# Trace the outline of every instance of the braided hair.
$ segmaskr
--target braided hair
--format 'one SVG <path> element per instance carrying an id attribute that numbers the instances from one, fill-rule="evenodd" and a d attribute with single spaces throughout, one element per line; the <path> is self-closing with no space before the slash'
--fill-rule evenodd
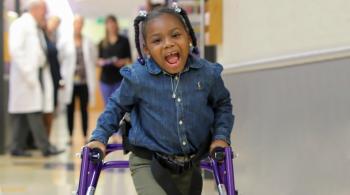
<path id="1" fill-rule="evenodd" d="M 175 4 L 174 8 L 162 7 L 152 10 L 148 15 L 145 11 L 141 11 L 139 15 L 134 19 L 135 39 L 135 43 L 139 57 L 138 56 L 138 60 L 143 66 L 145 63 L 145 59 L 144 59 L 141 47 L 141 39 L 140 41 L 141 35 L 144 41 L 146 38 L 146 27 L 149 21 L 160 16 L 164 14 L 169 14 L 175 16 L 181 23 L 189 34 L 191 38 L 192 42 L 192 53 L 196 54 L 200 54 L 199 53 L 197 46 L 197 39 L 194 32 L 193 28 L 185 10 L 184 10 L 176 5 Z"/>

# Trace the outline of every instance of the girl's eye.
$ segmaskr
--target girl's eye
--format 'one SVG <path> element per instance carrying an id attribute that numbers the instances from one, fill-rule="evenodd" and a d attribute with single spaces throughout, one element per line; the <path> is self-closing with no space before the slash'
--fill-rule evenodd
<path id="1" fill-rule="evenodd" d="M 159 43 L 161 40 L 159 39 L 153 39 L 151 42 L 155 44 Z"/>
<path id="2" fill-rule="evenodd" d="M 172 36 L 172 37 L 176 38 L 180 36 L 182 34 L 175 32 L 177 33 L 173 33 Z"/>

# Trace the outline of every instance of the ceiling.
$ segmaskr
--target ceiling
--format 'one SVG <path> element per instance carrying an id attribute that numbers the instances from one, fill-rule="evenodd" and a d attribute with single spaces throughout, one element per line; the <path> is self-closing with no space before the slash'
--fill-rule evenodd
<path id="1" fill-rule="evenodd" d="M 74 13 L 78 13 L 84 16 L 89 17 L 99 17 L 104 16 L 108 14 L 114 14 L 118 17 L 134 18 L 134 17 L 137 13 L 140 7 L 144 5 L 146 1 L 144 0 L 68 0 L 71 6 Z"/>
<path id="2" fill-rule="evenodd" d="M 108 14 L 114 14 L 118 17 L 123 18 L 134 18 L 138 11 L 140 7 L 145 4 L 146 0 L 67 0 L 73 11 L 73 12 L 84 16 L 90 18 L 95 18 L 102 17 Z M 5 0 L 5 8 L 8 10 L 15 10 L 15 0 Z M 22 6 L 24 2 L 26 0 L 20 0 Z M 57 0 L 45 0 L 48 1 L 59 1 Z M 49 10 L 56 8 L 49 7 Z M 63 1 L 65 0 L 58 0 Z"/>

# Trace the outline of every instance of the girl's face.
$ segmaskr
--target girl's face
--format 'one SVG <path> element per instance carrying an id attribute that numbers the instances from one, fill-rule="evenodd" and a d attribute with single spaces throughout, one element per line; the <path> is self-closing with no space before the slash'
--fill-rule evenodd
<path id="1" fill-rule="evenodd" d="M 189 34 L 185 29 L 183 25 L 176 16 L 169 14 L 163 14 L 149 21 L 145 29 L 145 44 L 144 49 L 146 54 L 150 55 L 161 68 L 167 72 L 171 74 L 175 74 L 180 72 L 183 70 L 188 58 L 191 40 Z"/>

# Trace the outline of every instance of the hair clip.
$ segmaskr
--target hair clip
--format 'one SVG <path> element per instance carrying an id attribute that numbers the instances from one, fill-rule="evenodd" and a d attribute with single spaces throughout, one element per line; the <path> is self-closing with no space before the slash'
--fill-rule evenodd
<path id="1" fill-rule="evenodd" d="M 147 11 L 143 10 L 140 10 L 139 12 L 139 16 L 146 17 L 147 17 Z"/>
<path id="2" fill-rule="evenodd" d="M 193 47 L 192 49 L 192 53 L 196 54 L 197 56 L 199 53 L 199 51 L 197 47 Z"/>
<path id="3" fill-rule="evenodd" d="M 181 8 L 179 7 L 177 2 L 173 2 L 172 4 L 172 8 L 176 11 L 174 12 L 180 13 L 181 12 Z"/>
<path id="4" fill-rule="evenodd" d="M 143 58 L 139 56 L 137 59 L 138 60 L 140 64 L 145 65 L 145 61 L 144 58 Z"/>

